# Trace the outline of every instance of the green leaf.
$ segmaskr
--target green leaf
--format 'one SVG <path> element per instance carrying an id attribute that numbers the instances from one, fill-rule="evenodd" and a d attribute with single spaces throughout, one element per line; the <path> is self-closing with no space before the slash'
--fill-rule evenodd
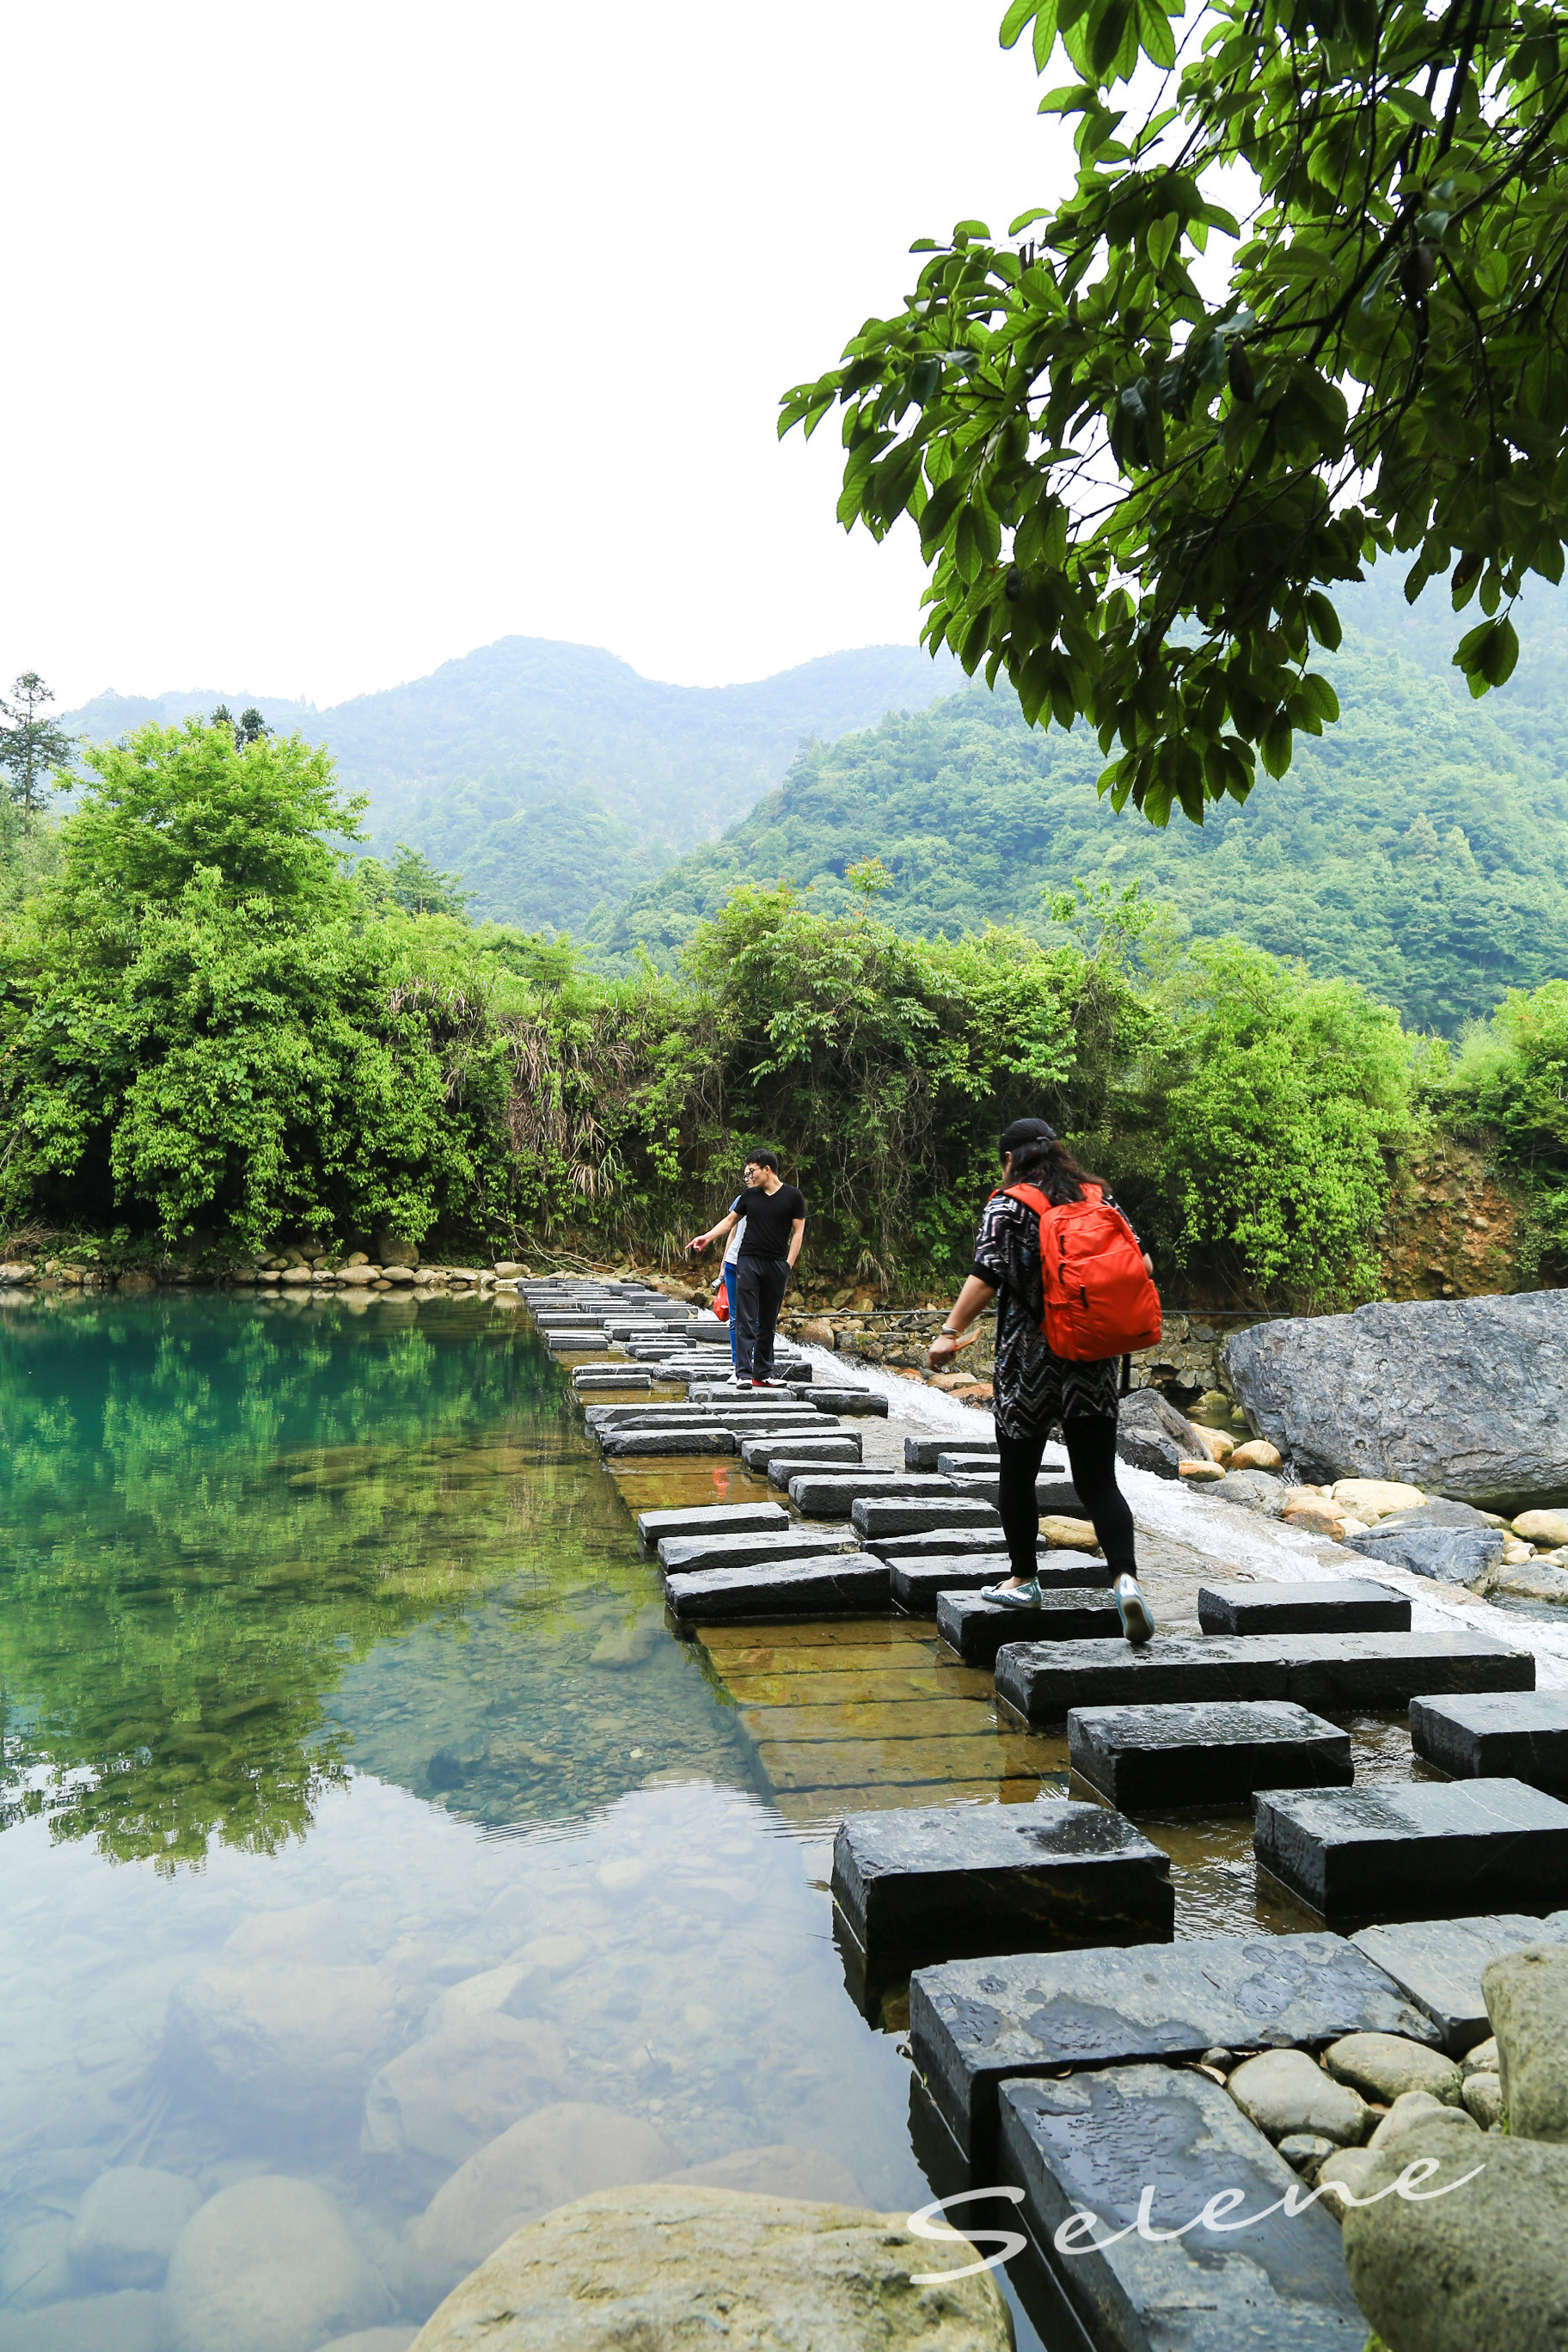
<path id="1" fill-rule="evenodd" d="M 1036 14 L 1037 0 L 1013 0 L 1004 17 L 1000 30 L 1000 47 L 1010 50 L 1016 43 L 1024 29 Z"/>
<path id="2" fill-rule="evenodd" d="M 1261 761 L 1267 773 L 1277 780 L 1284 775 L 1291 764 L 1293 742 L 1291 726 L 1283 713 L 1277 713 L 1265 727 L 1258 747 Z"/>
<path id="3" fill-rule="evenodd" d="M 1332 651 L 1338 648 L 1342 639 L 1342 628 L 1335 608 L 1326 594 L 1314 589 L 1304 599 L 1305 611 L 1314 635 L 1326 649 Z"/>
<path id="4" fill-rule="evenodd" d="M 1152 225 L 1147 235 L 1147 247 L 1150 257 L 1157 269 L 1163 268 L 1176 240 L 1180 228 L 1180 220 L 1174 212 L 1163 215 Z"/>

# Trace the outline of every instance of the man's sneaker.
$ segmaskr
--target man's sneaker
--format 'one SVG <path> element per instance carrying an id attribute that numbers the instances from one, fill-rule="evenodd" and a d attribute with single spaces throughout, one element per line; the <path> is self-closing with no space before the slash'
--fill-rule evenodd
<path id="1" fill-rule="evenodd" d="M 982 1589 L 979 1598 L 1010 1607 L 1031 1608 L 1040 1606 L 1039 1586 L 1037 1579 L 1017 1586 L 997 1585 Z"/>
<path id="2" fill-rule="evenodd" d="M 1128 1572 L 1116 1579 L 1115 1592 L 1123 1634 L 1130 1643 L 1140 1647 L 1151 1639 L 1155 1630 L 1155 1622 L 1151 1607 L 1135 1577 Z"/>

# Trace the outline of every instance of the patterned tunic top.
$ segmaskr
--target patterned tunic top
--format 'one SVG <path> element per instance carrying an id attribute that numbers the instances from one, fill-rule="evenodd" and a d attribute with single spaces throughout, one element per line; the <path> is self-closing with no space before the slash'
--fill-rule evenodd
<path id="1" fill-rule="evenodd" d="M 1086 1416 L 1117 1418 L 1121 1358 L 1096 1362 L 1069 1362 L 1053 1354 L 1041 1330 L 1044 1310 L 1038 1216 L 1026 1204 L 998 1192 L 987 1202 L 981 1220 L 971 1272 L 997 1293 L 994 1408 L 997 1432 L 1012 1440 L 1027 1438 L 1066 1419 Z M 1106 1205 L 1119 1206 L 1107 1192 Z"/>

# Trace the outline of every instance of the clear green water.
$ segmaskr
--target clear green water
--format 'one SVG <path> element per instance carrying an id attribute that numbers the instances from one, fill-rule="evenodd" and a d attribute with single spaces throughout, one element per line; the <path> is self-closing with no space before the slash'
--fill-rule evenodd
<path id="1" fill-rule="evenodd" d="M 486 2245 L 487 2219 L 514 2200 L 537 2210 L 593 2186 L 724 2160 L 742 2187 L 748 2151 L 788 2146 L 797 2193 L 846 2194 L 904 2210 L 931 2195 L 910 2148 L 908 2064 L 855 2013 L 833 1949 L 822 1848 L 795 1837 L 754 1790 L 732 1715 L 693 1648 L 669 1641 L 625 1506 L 572 1419 L 559 1374 L 513 1312 L 463 1304 L 265 1304 L 198 1295 L 132 1301 L 30 1298 L 0 1308 L 0 2352 L 306 2352 L 374 2326 L 375 2352 L 394 2352 Z M 163 2261 L 186 2210 L 200 2206 L 165 2280 Z"/>

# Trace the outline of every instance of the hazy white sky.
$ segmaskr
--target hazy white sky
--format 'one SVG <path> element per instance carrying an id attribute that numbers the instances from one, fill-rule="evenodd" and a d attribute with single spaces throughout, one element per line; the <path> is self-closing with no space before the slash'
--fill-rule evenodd
<path id="1" fill-rule="evenodd" d="M 777 394 L 829 363 L 867 313 L 892 306 L 910 277 L 910 240 L 976 212 L 994 228 L 1066 183 L 1068 134 L 1035 114 L 1039 88 L 1027 50 L 998 50 L 1002 0 L 796 0 L 787 11 L 683 0 L 663 6 L 474 0 L 440 9 L 330 0 L 23 7 L 3 16 L 7 115 L 0 191 L 8 232 L 10 352 L 1 390 L 6 532 L 0 577 L 0 681 L 37 667 L 68 707 L 97 691 L 205 687 L 306 695 L 321 704 L 393 683 L 510 632 L 605 644 L 650 677 L 699 684 L 758 677 L 834 648 L 916 637 L 922 576 L 909 531 L 879 548 L 836 525 L 837 436 L 775 441 Z"/>

